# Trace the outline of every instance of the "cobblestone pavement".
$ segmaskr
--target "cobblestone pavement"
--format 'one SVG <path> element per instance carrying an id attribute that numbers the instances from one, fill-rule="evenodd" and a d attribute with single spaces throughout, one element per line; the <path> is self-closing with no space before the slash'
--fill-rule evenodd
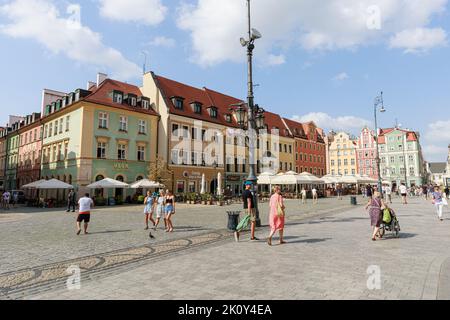
<path id="1" fill-rule="evenodd" d="M 270 247 L 263 242 L 250 242 L 245 239 L 236 244 L 227 232 L 221 231 L 225 223 L 223 212 L 234 208 L 180 208 L 177 214 L 178 224 L 191 227 L 176 234 L 163 236 L 155 243 L 150 245 L 143 231 L 139 213 L 126 213 L 132 207 L 122 211 L 96 212 L 93 234 L 84 238 L 73 236 L 72 216 L 56 212 L 29 214 L 33 217 L 15 222 L 0 223 L 0 231 L 7 233 L 6 244 L 2 239 L 0 287 L 5 299 L 438 299 L 450 299 L 450 245 L 450 219 L 439 223 L 431 205 L 423 200 L 415 198 L 407 208 L 399 204 L 399 199 L 394 205 L 402 227 L 400 239 L 391 239 L 388 235 L 383 241 L 370 242 L 370 220 L 362 207 L 350 208 L 347 200 L 340 202 L 334 199 L 323 200 L 315 210 L 310 204 L 303 208 L 296 202 L 288 203 L 287 245 Z M 68 290 L 64 288 L 66 277 L 59 268 L 59 277 L 55 283 L 45 281 L 39 286 L 31 286 L 36 279 L 48 279 L 42 271 L 53 270 L 50 265 L 42 267 L 46 262 L 65 267 L 76 262 L 67 260 L 86 257 L 81 264 L 81 290 Z M 381 290 L 369 290 L 367 268 L 372 265 L 379 266 L 381 273 Z M 99 260 L 92 259 L 95 255 L 120 257 L 113 272 L 100 266 Z M 97 233 L 111 224 L 129 232 Z M 42 227 L 55 223 L 47 228 L 59 231 L 52 242 Z M 24 290 L 5 292 L 26 277 Z M 157 246 L 168 248 L 168 255 L 154 255 Z M 56 252 L 29 249 L 35 246 L 43 249 L 48 242 Z M 29 231 L 35 229 L 36 235 L 23 234 L 24 240 L 20 238 L 24 230 Z M 263 239 L 266 235 L 266 229 L 261 229 L 258 235 Z M 199 246 L 190 245 L 196 236 Z M 3 267 L 5 260 L 10 260 L 8 269 Z M 266 207 L 261 208 L 265 222 Z M 49 253 L 54 253 L 49 257 L 39 257 Z"/>

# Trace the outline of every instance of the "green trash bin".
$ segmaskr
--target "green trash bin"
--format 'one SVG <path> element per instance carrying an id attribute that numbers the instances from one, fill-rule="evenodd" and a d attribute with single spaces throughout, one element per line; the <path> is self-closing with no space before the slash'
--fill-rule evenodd
<path id="1" fill-rule="evenodd" d="M 239 223 L 240 211 L 227 211 L 228 215 L 228 227 L 227 225 L 228 230 L 233 231 L 233 232 L 237 230 L 236 229 Z"/>
<path id="2" fill-rule="evenodd" d="M 350 201 L 351 199 L 351 205 L 355 205 L 356 207 L 357 203 L 357 197 L 355 196 L 351 196 Z"/>

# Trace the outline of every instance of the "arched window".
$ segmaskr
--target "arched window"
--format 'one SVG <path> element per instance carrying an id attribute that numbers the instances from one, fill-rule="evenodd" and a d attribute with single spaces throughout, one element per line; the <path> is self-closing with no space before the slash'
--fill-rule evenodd
<path id="1" fill-rule="evenodd" d="M 143 178 L 142 176 L 138 176 L 136 179 L 136 181 L 140 181 L 144 179 Z"/>
<path id="2" fill-rule="evenodd" d="M 69 175 L 69 179 L 68 184 L 72 184 L 72 175 Z"/>
<path id="3" fill-rule="evenodd" d="M 102 175 L 98 175 L 95 180 L 96 182 L 99 181 L 103 180 L 104 178 L 104 176 Z"/>
<path id="4" fill-rule="evenodd" d="M 120 175 L 116 178 L 117 181 L 124 182 L 124 177 Z"/>

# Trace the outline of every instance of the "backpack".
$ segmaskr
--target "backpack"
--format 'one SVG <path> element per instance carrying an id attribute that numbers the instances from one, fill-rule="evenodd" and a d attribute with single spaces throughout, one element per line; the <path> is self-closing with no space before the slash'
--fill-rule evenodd
<path id="1" fill-rule="evenodd" d="M 389 208 L 388 210 L 387 208 L 383 210 L 383 222 L 386 224 L 390 224 L 392 220 L 392 218 Z"/>

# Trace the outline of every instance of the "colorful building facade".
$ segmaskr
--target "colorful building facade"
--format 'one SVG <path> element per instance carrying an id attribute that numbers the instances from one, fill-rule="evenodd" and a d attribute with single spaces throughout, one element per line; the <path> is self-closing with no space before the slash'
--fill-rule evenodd
<path id="1" fill-rule="evenodd" d="M 85 187 L 91 183 L 105 178 L 112 178 L 129 184 L 147 177 L 150 163 L 156 161 L 158 114 L 150 107 L 150 100 L 144 96 L 138 87 L 106 78 L 86 90 L 79 89 L 54 102 L 55 106 L 46 106 L 46 110 L 54 110 L 54 112 L 45 112 L 42 121 L 43 131 L 42 171 L 41 176 L 46 179 L 55 178 L 68 183 L 74 185 L 79 194 L 92 191 Z M 114 191 L 95 190 L 96 196 L 106 198 L 114 196 L 117 200 L 122 201 L 133 194 L 135 190 L 118 189 Z"/>
<path id="2" fill-rule="evenodd" d="M 42 142 L 42 133 L 40 119 L 40 113 L 34 113 L 25 117 L 24 126 L 19 129 L 19 143 L 18 158 L 19 156 L 17 171 L 17 186 L 19 190 L 22 186 L 38 180 L 40 179 Z M 32 191 L 27 190 L 28 194 L 31 195 Z"/>
<path id="3" fill-rule="evenodd" d="M 330 141 L 329 151 L 330 165 L 330 174 L 335 175 L 354 175 L 358 173 L 357 150 L 357 143 L 355 138 L 344 132 L 341 132 L 333 134 L 332 141 Z"/>
<path id="4" fill-rule="evenodd" d="M 359 138 L 357 142 L 358 164 L 358 173 L 361 175 L 366 175 L 374 179 L 378 179 L 378 173 L 376 159 L 376 144 L 374 132 L 367 127 L 364 127 L 361 132 Z"/>
<path id="5" fill-rule="evenodd" d="M 406 130 L 399 128 L 380 129 L 379 141 L 379 145 L 381 164 L 381 174 L 383 179 L 391 182 L 394 188 L 398 187 L 400 184 L 405 183 L 408 187 L 421 185 L 426 182 L 425 174 L 424 161 L 418 133 L 410 130 Z"/>

